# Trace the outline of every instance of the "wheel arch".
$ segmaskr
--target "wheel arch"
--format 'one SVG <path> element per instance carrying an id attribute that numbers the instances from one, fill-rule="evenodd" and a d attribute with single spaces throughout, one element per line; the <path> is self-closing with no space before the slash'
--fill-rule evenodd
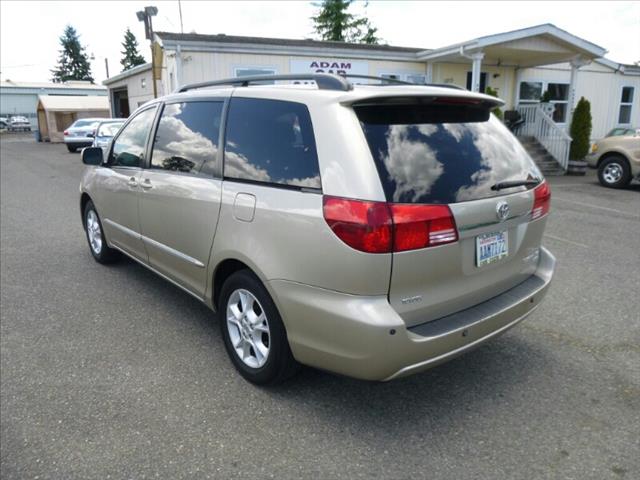
<path id="1" fill-rule="evenodd" d="M 84 211 L 86 206 L 89 201 L 93 201 L 87 192 L 82 192 L 80 199 L 80 213 L 83 227 L 85 222 L 84 215 Z"/>
<path id="2" fill-rule="evenodd" d="M 247 270 L 257 277 L 267 290 L 274 301 L 276 301 L 269 285 L 264 275 L 247 259 L 242 259 L 236 256 L 229 256 L 219 261 L 215 266 L 212 277 L 211 292 L 211 306 L 215 312 L 218 310 L 218 304 L 222 287 L 227 278 L 237 271 L 243 270 Z"/>
<path id="3" fill-rule="evenodd" d="M 626 162 L 627 167 L 630 168 L 630 163 L 626 155 L 620 151 L 612 150 L 602 154 L 598 160 L 596 167 L 598 168 L 602 165 L 604 161 L 613 157 L 619 157 L 625 162 Z"/>

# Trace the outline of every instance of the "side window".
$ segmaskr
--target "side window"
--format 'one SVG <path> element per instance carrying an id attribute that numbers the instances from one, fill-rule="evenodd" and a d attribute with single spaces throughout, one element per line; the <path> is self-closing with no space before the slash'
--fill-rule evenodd
<path id="1" fill-rule="evenodd" d="M 227 121 L 224 173 L 225 178 L 245 180 L 264 183 L 288 185 L 298 187 L 321 188 L 319 169 L 312 124 L 307 107 L 299 103 L 271 100 L 239 98 L 232 98 Z"/>
<path id="2" fill-rule="evenodd" d="M 169 104 L 165 106 L 159 123 L 154 142 L 150 168 L 195 174 L 199 172 L 212 175 L 217 156 L 218 140 L 223 106 L 223 102 L 202 101 Z"/>
<path id="3" fill-rule="evenodd" d="M 113 166 L 137 167 L 141 166 L 148 134 L 152 126 L 156 111 L 155 107 L 143 111 L 133 118 L 127 126 L 123 129 L 114 142 L 109 164 Z"/>

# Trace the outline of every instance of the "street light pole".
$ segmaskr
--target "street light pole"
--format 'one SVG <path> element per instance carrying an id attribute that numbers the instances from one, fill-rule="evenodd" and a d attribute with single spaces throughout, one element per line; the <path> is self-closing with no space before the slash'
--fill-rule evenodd
<path id="1" fill-rule="evenodd" d="M 157 88 L 155 76 L 156 67 L 155 66 L 155 60 L 153 44 L 153 34 L 152 17 L 158 14 L 158 8 L 154 6 L 147 6 L 143 10 L 136 12 L 138 20 L 144 22 L 145 30 L 145 37 L 150 40 L 151 50 L 152 74 L 152 81 L 154 98 L 157 98 Z"/>

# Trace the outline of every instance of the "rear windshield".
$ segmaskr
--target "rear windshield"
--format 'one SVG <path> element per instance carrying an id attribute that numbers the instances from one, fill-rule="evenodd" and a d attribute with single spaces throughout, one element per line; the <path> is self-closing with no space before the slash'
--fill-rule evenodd
<path id="1" fill-rule="evenodd" d="M 73 125 L 74 128 L 78 128 L 97 125 L 98 122 L 94 120 L 77 120 Z"/>
<path id="2" fill-rule="evenodd" d="M 361 124 L 380 177 L 387 200 L 391 202 L 445 204 L 475 200 L 522 191 L 527 187 L 516 187 L 495 191 L 490 188 L 498 182 L 541 178 L 541 174 L 519 142 L 497 118 L 487 113 L 459 106 L 409 105 L 369 105 L 354 107 Z"/>

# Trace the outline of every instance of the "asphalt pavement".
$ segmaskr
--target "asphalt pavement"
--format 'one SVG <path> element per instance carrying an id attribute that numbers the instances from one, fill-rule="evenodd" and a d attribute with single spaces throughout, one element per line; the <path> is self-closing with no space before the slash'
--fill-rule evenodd
<path id="1" fill-rule="evenodd" d="M 558 258 L 556 277 L 544 304 L 521 325 L 478 349 L 423 374 L 388 383 L 364 383 L 308 368 L 279 388 L 257 388 L 237 375 L 226 355 L 215 316 L 199 302 L 128 259 L 107 268 L 96 263 L 90 255 L 81 226 L 78 204 L 78 186 L 82 168 L 79 154 L 69 154 L 63 145 L 35 143 L 31 135 L 3 134 L 0 138 L 1 211 L 0 216 L 0 475 L 2 479 L 285 478 L 574 479 L 639 479 L 640 467 L 640 184 L 619 192 L 600 187 L 593 176 L 552 178 L 552 210 L 544 243 Z"/>

